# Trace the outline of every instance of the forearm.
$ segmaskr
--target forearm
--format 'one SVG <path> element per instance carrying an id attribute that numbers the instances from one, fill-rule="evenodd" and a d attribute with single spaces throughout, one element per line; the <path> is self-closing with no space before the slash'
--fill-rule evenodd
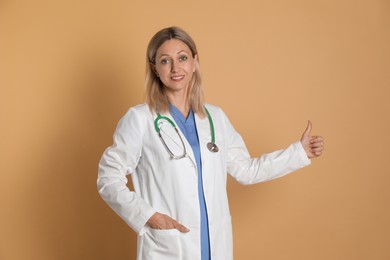
<path id="1" fill-rule="evenodd" d="M 265 154 L 257 158 L 243 158 L 231 161 L 228 164 L 229 173 L 239 182 L 243 184 L 252 184 L 272 180 L 286 175 L 310 164 L 311 162 L 307 156 L 300 142 L 299 141 L 292 144 L 286 149 L 273 152 L 274 153 Z"/>

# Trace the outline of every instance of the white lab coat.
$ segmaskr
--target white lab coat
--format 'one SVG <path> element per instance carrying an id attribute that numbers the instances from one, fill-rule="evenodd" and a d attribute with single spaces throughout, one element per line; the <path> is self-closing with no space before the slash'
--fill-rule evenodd
<path id="1" fill-rule="evenodd" d="M 200 213 L 198 195 L 197 167 L 191 147 L 182 134 L 189 157 L 177 160 L 171 159 L 158 136 L 154 126 L 155 114 L 151 113 L 146 103 L 129 109 L 119 123 L 114 135 L 114 144 L 105 151 L 99 164 L 98 185 L 99 193 L 108 204 L 138 235 L 137 260 L 200 260 Z M 251 184 L 278 178 L 311 163 L 299 141 L 291 145 L 287 149 L 278 151 L 255 158 L 251 158 L 241 137 L 235 130 L 222 110 L 216 106 L 206 105 L 214 122 L 216 143 L 220 151 L 212 154 L 205 145 L 212 139 L 208 117 L 202 119 L 195 115 L 201 153 L 204 193 L 209 221 L 209 229 L 211 253 L 211 260 L 233 260 L 232 227 L 226 188 L 228 173 L 239 182 L 243 184 Z M 168 215 L 190 229 L 189 233 L 181 233 L 177 230 L 153 230 L 145 224 L 156 211 Z M 128 174 L 131 174 L 134 191 L 130 191 L 126 185 Z M 165 115 L 172 119 L 171 115 Z"/>

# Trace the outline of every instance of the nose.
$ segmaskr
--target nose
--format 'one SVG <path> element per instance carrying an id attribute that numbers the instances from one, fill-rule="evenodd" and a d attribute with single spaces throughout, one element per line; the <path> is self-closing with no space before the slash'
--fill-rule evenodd
<path id="1" fill-rule="evenodd" d="M 171 72 L 176 72 L 178 67 L 178 62 L 176 60 L 172 59 L 171 64 Z"/>

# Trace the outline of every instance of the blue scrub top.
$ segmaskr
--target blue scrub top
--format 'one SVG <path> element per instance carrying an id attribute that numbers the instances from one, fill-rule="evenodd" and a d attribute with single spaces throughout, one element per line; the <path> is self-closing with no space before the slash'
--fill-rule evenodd
<path id="1" fill-rule="evenodd" d="M 203 188 L 202 175 L 202 170 L 200 148 L 198 136 L 196 128 L 195 119 L 192 109 L 186 119 L 181 112 L 174 106 L 170 104 L 170 113 L 183 134 L 191 146 L 195 157 L 197 166 L 198 174 L 198 192 L 200 209 L 201 229 L 201 260 L 210 260 L 210 244 L 209 237 L 208 220 L 206 204 L 204 196 Z"/>

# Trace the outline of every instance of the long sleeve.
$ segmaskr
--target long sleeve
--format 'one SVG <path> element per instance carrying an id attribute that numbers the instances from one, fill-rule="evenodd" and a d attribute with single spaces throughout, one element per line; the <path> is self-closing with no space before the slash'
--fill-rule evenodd
<path id="1" fill-rule="evenodd" d="M 99 166 L 97 185 L 99 193 L 104 200 L 135 232 L 139 233 L 149 219 L 156 211 L 142 199 L 139 195 L 132 191 L 127 186 L 127 175 L 134 172 L 141 156 L 142 146 L 143 126 L 145 126 L 145 117 L 139 116 L 134 109 L 130 109 L 126 114 L 119 122 L 114 135 L 113 145 L 106 149 L 100 161 Z"/>
<path id="2" fill-rule="evenodd" d="M 242 137 L 238 134 L 226 116 L 225 117 L 225 126 L 227 138 L 227 165 L 229 174 L 242 184 L 252 184 L 267 181 L 284 176 L 294 171 L 309 165 L 311 162 L 307 156 L 299 140 L 292 144 L 286 149 L 281 150 L 266 154 L 256 158 L 251 158 Z"/>

